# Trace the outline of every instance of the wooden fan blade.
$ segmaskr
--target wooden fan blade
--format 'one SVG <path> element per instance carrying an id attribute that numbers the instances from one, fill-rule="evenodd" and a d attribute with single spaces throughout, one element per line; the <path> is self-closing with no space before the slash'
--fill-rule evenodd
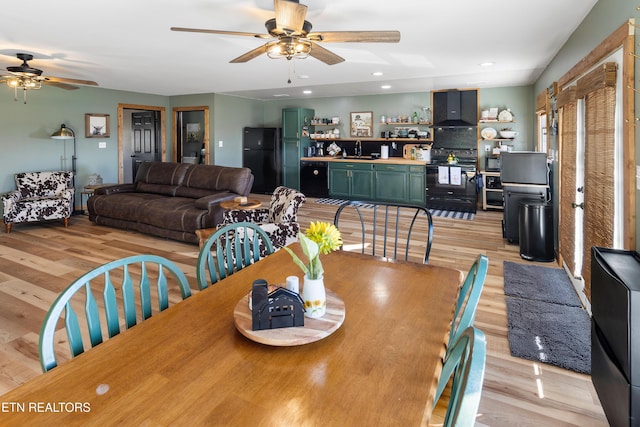
<path id="1" fill-rule="evenodd" d="M 246 53 L 230 61 L 230 63 L 244 63 L 266 53 L 266 44 L 265 44 Z"/>
<path id="2" fill-rule="evenodd" d="M 229 35 L 238 36 L 246 36 L 258 38 L 271 38 L 271 36 L 267 34 L 262 34 L 245 32 L 227 31 L 222 30 L 200 29 L 192 28 L 174 27 L 170 27 L 171 31 L 188 32 L 215 34 Z"/>
<path id="3" fill-rule="evenodd" d="M 54 81 L 46 81 L 46 80 L 42 82 L 47 85 L 57 87 L 61 89 L 69 90 L 73 90 L 80 89 L 76 86 L 75 86 L 65 83 Z"/>
<path id="4" fill-rule="evenodd" d="M 345 59 L 334 53 L 322 47 L 318 44 L 312 42 L 312 46 L 309 55 L 329 65 L 334 65 L 339 63 L 345 61 Z"/>
<path id="5" fill-rule="evenodd" d="M 287 0 L 274 0 L 275 15 L 276 25 L 278 29 L 282 30 L 286 33 L 301 33 L 304 23 L 307 10 L 307 6 L 299 3 Z"/>
<path id="6" fill-rule="evenodd" d="M 329 32 L 323 32 L 309 33 L 307 38 L 314 41 L 331 42 L 360 42 L 383 43 L 396 43 L 400 41 L 400 31 L 331 31 Z"/>
<path id="7" fill-rule="evenodd" d="M 76 79 L 56 77 L 50 76 L 46 76 L 45 78 L 46 82 L 51 83 L 49 82 L 58 83 L 67 83 L 85 85 L 94 86 L 98 86 L 98 84 L 97 83 L 93 81 Z"/>

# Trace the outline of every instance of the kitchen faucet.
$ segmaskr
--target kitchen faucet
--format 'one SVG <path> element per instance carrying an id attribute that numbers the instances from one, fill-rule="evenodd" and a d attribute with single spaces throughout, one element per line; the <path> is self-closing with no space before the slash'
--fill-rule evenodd
<path id="1" fill-rule="evenodd" d="M 359 158 L 362 156 L 362 148 L 361 141 L 359 140 L 356 141 L 355 152 L 355 156 Z"/>

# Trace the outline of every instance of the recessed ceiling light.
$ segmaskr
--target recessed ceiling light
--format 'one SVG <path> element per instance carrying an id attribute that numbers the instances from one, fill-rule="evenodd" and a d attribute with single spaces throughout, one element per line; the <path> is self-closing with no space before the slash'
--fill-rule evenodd
<path id="1" fill-rule="evenodd" d="M 391 85 L 382 85 L 381 88 L 384 89 L 390 89 L 391 87 Z"/>
<path id="2" fill-rule="evenodd" d="M 299 75 L 298 78 L 301 79 L 308 79 L 309 77 L 309 75 Z"/>
<path id="3" fill-rule="evenodd" d="M 384 73 L 377 71 L 379 72 L 373 72 L 372 75 L 375 76 L 382 76 L 383 74 Z"/>
<path id="4" fill-rule="evenodd" d="M 495 62 L 488 61 L 486 62 L 485 62 L 478 64 L 482 67 L 487 67 L 495 65 Z"/>
<path id="5" fill-rule="evenodd" d="M 310 94 L 313 92 L 310 90 L 304 90 L 303 93 L 306 94 Z"/>

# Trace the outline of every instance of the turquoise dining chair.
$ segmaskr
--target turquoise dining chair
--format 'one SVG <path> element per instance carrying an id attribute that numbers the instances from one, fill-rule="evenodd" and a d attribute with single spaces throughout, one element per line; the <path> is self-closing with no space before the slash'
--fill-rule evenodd
<path id="1" fill-rule="evenodd" d="M 451 383 L 449 399 L 444 417 L 443 427 L 457 426 L 462 427 L 474 427 L 480 401 L 486 365 L 486 341 L 484 333 L 480 330 L 473 327 L 469 327 L 463 331 L 445 359 L 435 395 L 433 407 L 437 407 L 441 398 L 445 399 L 446 393 L 443 393 L 449 383 Z"/>
<path id="2" fill-rule="evenodd" d="M 203 290 L 241 269 L 259 260 L 262 254 L 273 254 L 274 247 L 268 235 L 258 224 L 249 222 L 238 222 L 222 226 L 204 242 L 199 253 L 196 269 L 199 289 Z"/>
<path id="3" fill-rule="evenodd" d="M 484 285 L 487 274 L 489 260 L 486 255 L 480 254 L 473 263 L 462 285 L 457 302 L 452 325 L 450 332 L 448 344 L 448 348 L 457 341 L 463 331 L 474 324 L 476 310 Z"/>
<path id="4" fill-rule="evenodd" d="M 85 351 L 82 329 L 88 333 L 91 348 L 103 342 L 103 324 L 110 339 L 120 333 L 121 325 L 128 329 L 136 325 L 139 319 L 144 320 L 152 316 L 154 309 L 158 312 L 169 307 L 169 284 L 177 281 L 183 301 L 191 295 L 188 280 L 178 266 L 169 260 L 155 255 L 136 255 L 107 263 L 84 274 L 69 285 L 54 301 L 46 316 L 41 329 L 39 340 L 39 352 L 41 365 L 44 372 L 57 366 L 54 337 L 59 320 L 64 310 L 64 323 L 72 356 L 74 358 Z M 103 282 L 102 288 L 104 312 L 101 316 L 91 282 L 97 283 L 102 275 Z M 76 312 L 78 305 L 82 303 L 82 295 L 75 298 L 76 294 L 84 294 L 84 303 L 85 319 L 81 323 Z M 157 294 L 157 304 L 152 304 L 152 293 Z M 122 300 L 122 310 L 118 305 L 118 300 Z M 155 290 L 151 286 L 151 281 L 155 281 Z M 121 323 L 120 312 L 124 315 Z M 113 281 L 120 285 L 114 287 Z M 139 304 L 140 313 L 136 312 Z M 167 273 L 171 276 L 171 282 Z"/>

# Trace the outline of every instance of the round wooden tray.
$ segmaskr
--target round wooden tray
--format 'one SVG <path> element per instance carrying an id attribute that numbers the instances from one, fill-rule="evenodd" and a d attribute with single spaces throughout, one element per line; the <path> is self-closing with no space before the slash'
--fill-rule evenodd
<path id="1" fill-rule="evenodd" d="M 234 310 L 234 323 L 239 332 L 246 337 L 256 342 L 268 345 L 277 346 L 293 346 L 311 343 L 327 337 L 337 330 L 342 324 L 345 318 L 345 306 L 343 301 L 334 293 L 327 289 L 327 307 L 325 315 L 319 319 L 304 317 L 304 327 L 295 327 L 253 331 L 252 328 L 252 314 L 248 306 L 248 294 L 243 297 L 237 304 Z"/>

